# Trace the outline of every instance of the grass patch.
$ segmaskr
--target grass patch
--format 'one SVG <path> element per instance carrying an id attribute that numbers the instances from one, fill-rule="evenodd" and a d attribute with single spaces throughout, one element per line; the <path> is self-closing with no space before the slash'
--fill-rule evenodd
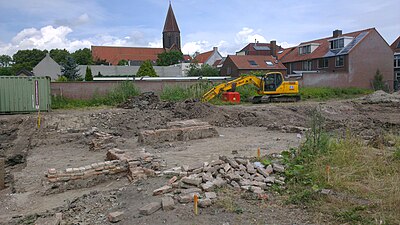
<path id="1" fill-rule="evenodd" d="M 398 214 L 400 210 L 400 160 L 397 160 L 397 152 L 384 147 L 381 149 L 373 148 L 353 134 L 348 133 L 343 137 L 328 136 L 323 130 L 323 120 L 319 111 L 313 111 L 311 117 L 311 128 L 306 137 L 306 141 L 297 149 L 293 149 L 283 154 L 288 166 L 286 173 L 288 180 L 288 202 L 298 204 L 317 205 L 313 208 L 323 214 L 330 215 L 336 222 L 345 223 L 368 223 L 372 221 L 381 221 L 385 224 L 400 224 L 400 218 Z M 346 197 L 341 198 L 332 196 L 327 197 L 319 195 L 318 189 L 327 188 Z"/>
<path id="2" fill-rule="evenodd" d="M 123 82 L 118 86 L 108 93 L 107 95 L 99 97 L 93 97 L 92 99 L 86 100 L 74 99 L 70 99 L 60 96 L 52 96 L 52 109 L 64 109 L 83 108 L 87 107 L 108 106 L 114 106 L 119 104 L 125 101 L 130 97 L 135 96 L 140 94 L 139 90 L 130 82 Z"/>
<path id="3" fill-rule="evenodd" d="M 201 99 L 204 93 L 205 93 L 210 90 L 213 86 L 210 82 L 206 81 L 202 81 L 187 87 L 175 86 L 168 86 L 164 88 L 160 96 L 161 101 L 162 100 L 171 101 L 180 101 L 188 99 Z"/>
<path id="4" fill-rule="evenodd" d="M 303 99 L 314 99 L 318 100 L 337 99 L 344 99 L 356 97 L 373 93 L 373 90 L 352 87 L 350 88 L 343 88 L 321 87 L 303 87 L 299 89 L 299 91 L 302 98 Z"/>
<path id="5" fill-rule="evenodd" d="M 238 193 L 235 192 L 227 188 L 224 188 L 217 190 L 219 196 L 217 201 L 216 202 L 216 206 L 222 208 L 227 212 L 241 214 L 239 213 L 243 213 L 243 209 L 237 201 Z"/>

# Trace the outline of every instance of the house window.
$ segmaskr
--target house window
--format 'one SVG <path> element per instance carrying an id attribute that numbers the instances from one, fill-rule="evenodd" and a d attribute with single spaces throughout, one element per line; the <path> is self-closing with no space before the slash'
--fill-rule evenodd
<path id="1" fill-rule="evenodd" d="M 270 61 L 266 61 L 266 64 L 269 66 L 273 66 L 273 63 Z"/>
<path id="2" fill-rule="evenodd" d="M 330 41 L 330 49 L 336 49 L 343 48 L 344 46 L 344 39 L 342 38 L 340 39 L 338 39 Z"/>
<path id="3" fill-rule="evenodd" d="M 303 61 L 302 65 L 303 63 L 303 71 L 311 71 L 312 69 L 312 61 Z"/>
<path id="4" fill-rule="evenodd" d="M 249 64 L 252 66 L 258 66 L 258 64 L 253 60 L 248 60 Z"/>
<path id="5" fill-rule="evenodd" d="M 311 53 L 311 45 L 305 45 L 307 46 L 303 46 L 299 47 L 299 54 L 307 54 Z"/>
<path id="6" fill-rule="evenodd" d="M 337 56 L 335 59 L 335 66 L 338 67 L 343 67 L 344 65 L 344 56 Z"/>
<path id="7" fill-rule="evenodd" d="M 232 71 L 232 70 L 231 66 L 228 66 L 227 69 L 227 75 L 231 75 Z"/>
<path id="8" fill-rule="evenodd" d="M 323 59 L 319 59 L 318 62 L 318 68 L 328 68 L 328 58 L 321 58 Z"/>
<path id="9" fill-rule="evenodd" d="M 400 68 L 400 55 L 395 55 L 394 58 L 394 68 Z"/>

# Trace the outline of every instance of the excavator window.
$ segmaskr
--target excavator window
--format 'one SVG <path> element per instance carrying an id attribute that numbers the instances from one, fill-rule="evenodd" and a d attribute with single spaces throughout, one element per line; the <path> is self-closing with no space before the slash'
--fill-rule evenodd
<path id="1" fill-rule="evenodd" d="M 279 74 L 268 74 L 268 75 L 264 77 L 264 91 L 276 91 L 276 90 L 282 83 L 282 76 Z"/>

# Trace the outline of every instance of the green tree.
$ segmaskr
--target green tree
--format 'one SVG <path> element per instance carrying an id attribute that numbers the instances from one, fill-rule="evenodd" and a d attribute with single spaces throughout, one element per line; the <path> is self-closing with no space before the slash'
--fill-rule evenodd
<path id="1" fill-rule="evenodd" d="M 93 78 L 91 69 L 88 65 L 86 68 L 85 79 L 85 81 L 93 81 Z"/>
<path id="2" fill-rule="evenodd" d="M 72 56 L 75 60 L 78 65 L 92 65 L 93 63 L 92 53 L 90 49 L 89 48 L 86 48 L 77 50 L 73 53 L 72 52 Z"/>
<path id="3" fill-rule="evenodd" d="M 9 76 L 13 75 L 11 67 L 0 67 L 0 76 Z"/>
<path id="4" fill-rule="evenodd" d="M 128 61 L 126 60 L 120 60 L 118 63 L 119 66 L 124 66 L 128 65 Z"/>
<path id="5" fill-rule="evenodd" d="M 7 55 L 1 55 L 0 58 L 0 67 L 9 67 L 11 62 L 12 62 L 12 60 L 11 56 Z"/>
<path id="6" fill-rule="evenodd" d="M 219 76 L 219 70 L 207 64 L 202 64 L 204 65 L 199 66 L 197 62 L 194 62 L 189 65 L 189 69 L 187 73 L 189 77 L 190 76 L 202 76 L 206 77 L 215 76 Z"/>
<path id="7" fill-rule="evenodd" d="M 97 59 L 92 63 L 95 65 L 109 65 L 109 61 L 108 63 L 105 59 Z"/>
<path id="8" fill-rule="evenodd" d="M 158 77 L 158 76 L 151 63 L 150 60 L 146 60 L 148 61 L 143 62 L 140 67 L 136 75 L 138 77 L 148 76 L 151 77 Z"/>
<path id="9" fill-rule="evenodd" d="M 383 80 L 383 76 L 378 68 L 374 76 L 373 82 L 373 86 L 374 90 L 382 90 L 386 91 L 386 87 L 384 82 Z"/>
<path id="10" fill-rule="evenodd" d="M 71 55 L 70 54 L 66 49 L 54 49 L 50 50 L 50 57 L 59 64 L 61 65 L 66 63 L 67 57 Z"/>
<path id="11" fill-rule="evenodd" d="M 179 63 L 183 60 L 183 56 L 182 52 L 178 51 L 170 51 L 168 52 L 164 52 L 160 54 L 158 54 L 157 65 L 158 66 L 166 66 L 173 65 Z"/>
<path id="12" fill-rule="evenodd" d="M 13 56 L 13 60 L 14 64 L 12 66 L 12 70 L 13 74 L 17 73 L 19 70 L 24 69 L 31 71 L 32 71 L 33 67 L 34 67 L 46 56 L 47 50 L 41 51 L 43 50 L 34 49 L 30 50 L 20 50 L 16 52 Z"/>
<path id="13" fill-rule="evenodd" d="M 68 80 L 72 81 L 79 80 L 80 78 L 78 66 L 75 61 L 71 56 L 68 56 L 66 62 L 61 66 L 63 67 L 61 71 L 62 72 L 62 76 L 65 76 Z"/>

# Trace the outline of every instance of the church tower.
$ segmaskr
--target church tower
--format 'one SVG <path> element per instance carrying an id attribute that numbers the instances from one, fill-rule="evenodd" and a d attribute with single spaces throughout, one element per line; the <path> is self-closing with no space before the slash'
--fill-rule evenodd
<path id="1" fill-rule="evenodd" d="M 171 3 L 170 3 L 163 31 L 163 48 L 167 50 L 168 49 L 170 49 L 181 50 L 181 43 L 180 32 L 174 13 L 172 9 Z"/>

